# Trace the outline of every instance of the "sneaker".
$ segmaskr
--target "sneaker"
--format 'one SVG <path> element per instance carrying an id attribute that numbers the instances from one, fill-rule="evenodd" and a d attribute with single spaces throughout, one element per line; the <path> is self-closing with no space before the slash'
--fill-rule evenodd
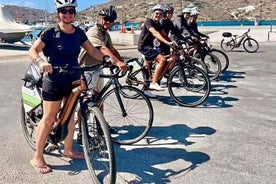
<path id="1" fill-rule="evenodd" d="M 143 91 L 146 96 L 150 98 L 157 98 L 157 96 L 158 95 L 154 94 L 148 90 L 145 90 Z"/>
<path id="2" fill-rule="evenodd" d="M 158 91 L 164 91 L 165 89 L 161 87 L 160 87 L 158 83 L 150 83 L 149 89 L 155 90 Z"/>

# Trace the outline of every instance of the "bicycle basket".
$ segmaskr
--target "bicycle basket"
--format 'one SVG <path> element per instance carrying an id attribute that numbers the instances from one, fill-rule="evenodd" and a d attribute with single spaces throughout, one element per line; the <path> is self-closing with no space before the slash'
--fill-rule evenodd
<path id="1" fill-rule="evenodd" d="M 40 68 L 35 64 L 34 63 L 30 63 L 25 73 L 24 79 L 22 80 L 27 81 L 33 84 L 36 84 L 42 81 L 42 73 L 40 72 Z"/>
<path id="2" fill-rule="evenodd" d="M 233 35 L 229 32 L 225 32 L 221 35 L 224 37 L 231 37 Z"/>

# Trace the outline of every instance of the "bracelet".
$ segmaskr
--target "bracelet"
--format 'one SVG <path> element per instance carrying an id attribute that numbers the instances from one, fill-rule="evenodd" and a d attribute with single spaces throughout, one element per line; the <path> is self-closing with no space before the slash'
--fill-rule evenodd
<path id="1" fill-rule="evenodd" d="M 35 57 L 36 58 L 32 61 L 37 65 L 38 65 L 43 62 L 46 62 L 40 57 L 39 56 Z"/>

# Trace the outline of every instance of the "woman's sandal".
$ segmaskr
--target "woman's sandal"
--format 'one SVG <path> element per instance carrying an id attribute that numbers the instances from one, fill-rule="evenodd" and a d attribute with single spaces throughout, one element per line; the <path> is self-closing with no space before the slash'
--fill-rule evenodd
<path id="1" fill-rule="evenodd" d="M 79 160 L 83 160 L 84 158 L 84 157 L 83 153 L 77 152 L 73 152 L 73 154 L 68 155 L 70 154 L 64 154 L 61 156 L 68 158 Z"/>
<path id="2" fill-rule="evenodd" d="M 31 161 L 30 159 L 30 164 L 34 167 L 37 172 L 41 174 L 46 174 L 52 172 L 52 170 L 47 164 L 40 166 L 37 165 L 33 159 Z"/>

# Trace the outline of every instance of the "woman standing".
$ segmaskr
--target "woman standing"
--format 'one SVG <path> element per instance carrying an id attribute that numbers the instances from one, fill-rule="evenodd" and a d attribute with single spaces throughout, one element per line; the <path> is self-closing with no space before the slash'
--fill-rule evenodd
<path id="1" fill-rule="evenodd" d="M 32 46 L 29 51 L 29 56 L 35 64 L 39 66 L 44 73 L 43 82 L 42 93 L 44 114 L 37 128 L 36 141 L 36 150 L 34 155 L 30 162 L 31 164 L 38 172 L 43 174 L 51 172 L 52 170 L 47 164 L 43 156 L 43 152 L 46 140 L 53 124 L 55 122 L 63 100 L 68 97 L 72 89 L 71 82 L 80 79 L 80 74 L 77 72 L 64 75 L 59 75 L 58 72 L 53 71 L 53 66 L 66 66 L 64 65 L 73 66 L 78 65 L 78 57 L 82 46 L 90 55 L 99 60 L 110 60 L 109 57 L 104 55 L 89 42 L 87 37 L 81 29 L 72 25 L 72 23 L 76 15 L 76 10 L 77 4 L 76 0 L 55 0 L 55 7 L 57 11 L 58 23 L 43 30 L 39 37 Z M 74 124 L 73 117 L 71 117 L 68 127 L 68 134 L 64 141 L 64 149 L 63 156 L 75 159 L 83 159 L 83 154 L 73 150 L 73 146 Z M 42 51 L 47 60 L 48 61 L 43 60 L 38 54 Z"/>

